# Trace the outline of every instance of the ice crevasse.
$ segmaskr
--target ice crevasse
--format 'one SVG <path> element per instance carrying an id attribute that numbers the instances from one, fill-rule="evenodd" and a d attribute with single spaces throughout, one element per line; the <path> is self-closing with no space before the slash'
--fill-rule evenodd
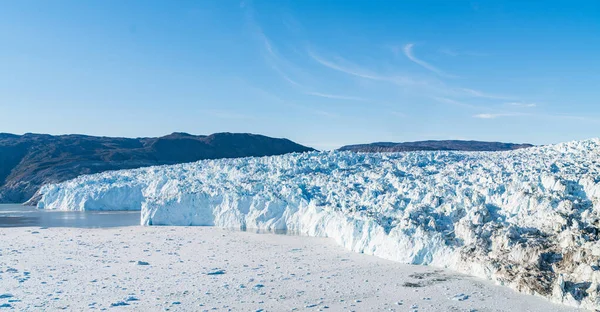
<path id="1" fill-rule="evenodd" d="M 593 139 L 505 152 L 417 152 L 382 154 L 367 154 L 348 152 L 316 152 L 257 158 L 210 160 L 185 164 L 108 172 L 80 177 L 63 183 L 43 186 L 38 207 L 44 209 L 85 210 L 141 210 L 141 224 L 146 225 L 174 225 L 183 226 L 206 225 L 240 229 L 281 230 L 304 235 L 329 237 L 351 250 L 405 263 L 439 266 L 493 280 L 522 292 L 543 296 L 557 303 L 593 309 L 600 309 L 600 139 Z"/>

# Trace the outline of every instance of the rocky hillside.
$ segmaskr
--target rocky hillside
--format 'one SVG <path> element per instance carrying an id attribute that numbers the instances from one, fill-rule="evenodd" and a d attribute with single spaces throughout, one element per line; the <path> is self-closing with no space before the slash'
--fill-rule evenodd
<path id="1" fill-rule="evenodd" d="M 41 134 L 31 134 L 19 135 L 0 133 L 0 203 L 21 203 L 31 198 L 42 185 L 68 180 L 83 174 L 89 174 L 112 170 L 129 169 L 148 166 L 191 162 L 203 159 L 230 158 L 253 156 L 263 156 L 310 151 L 314 149 L 286 140 L 251 134 L 219 133 L 206 136 L 196 136 L 184 133 L 175 133 L 157 138 L 118 138 L 77 135 L 66 135 L 56 136 Z"/>
<path id="2" fill-rule="evenodd" d="M 382 142 L 366 144 L 342 146 L 339 150 L 343 151 L 366 152 L 396 152 L 419 151 L 505 151 L 531 147 L 534 145 L 528 144 L 519 144 L 495 142 L 469 141 L 451 140 L 445 140 L 441 141 L 428 141 L 406 142 L 400 143 Z"/>

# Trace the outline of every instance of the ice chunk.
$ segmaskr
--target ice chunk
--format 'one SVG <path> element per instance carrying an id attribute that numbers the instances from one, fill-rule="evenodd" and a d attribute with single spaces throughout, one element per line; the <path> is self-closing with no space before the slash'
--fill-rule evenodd
<path id="1" fill-rule="evenodd" d="M 117 301 L 119 302 L 111 303 L 111 305 L 109 306 L 113 307 L 126 306 L 130 305 L 130 304 L 124 301 Z"/>
<path id="2" fill-rule="evenodd" d="M 206 273 L 206 275 L 222 275 L 226 273 L 225 270 L 222 270 L 219 269 Z"/>
<path id="3" fill-rule="evenodd" d="M 468 299 L 469 297 L 470 296 L 460 293 L 462 294 L 458 294 L 452 297 L 451 299 L 455 301 L 464 301 Z"/>

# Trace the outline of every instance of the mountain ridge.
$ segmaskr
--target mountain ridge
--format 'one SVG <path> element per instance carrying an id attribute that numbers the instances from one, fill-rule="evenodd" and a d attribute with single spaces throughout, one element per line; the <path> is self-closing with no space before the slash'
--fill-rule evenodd
<path id="1" fill-rule="evenodd" d="M 469 140 L 428 140 L 424 141 L 404 142 L 378 142 L 363 144 L 347 145 L 337 149 L 341 151 L 368 152 L 397 152 L 420 151 L 505 151 L 533 147 L 534 145 L 525 143 L 521 144 L 513 143 L 493 142 Z"/>
<path id="2" fill-rule="evenodd" d="M 195 135 L 179 132 L 175 132 L 164 136 L 134 138 L 95 136 L 77 134 L 55 135 L 28 133 L 21 135 L 0 132 L 0 203 L 17 203 L 24 202 L 31 198 L 43 184 L 61 182 L 81 175 L 121 169 L 132 169 L 142 167 L 190 162 L 207 159 L 281 155 L 287 153 L 312 151 L 313 149 L 282 138 L 274 138 L 256 134 L 222 132 L 209 135 Z"/>

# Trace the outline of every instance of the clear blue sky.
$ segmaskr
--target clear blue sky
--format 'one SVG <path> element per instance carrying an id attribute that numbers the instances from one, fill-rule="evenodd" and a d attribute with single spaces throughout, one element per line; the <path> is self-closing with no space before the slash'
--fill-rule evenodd
<path id="1" fill-rule="evenodd" d="M 287 138 L 324 150 L 347 144 L 377 141 L 404 141 L 428 139 L 462 139 L 495 140 L 542 144 L 600 136 L 600 1 L 336 1 L 320 0 L 288 1 L 150 1 L 118 0 L 28 1 L 0 0 L 0 132 L 78 133 L 113 136 L 156 136 L 178 131 L 200 134 L 219 132 L 249 132 Z"/>

